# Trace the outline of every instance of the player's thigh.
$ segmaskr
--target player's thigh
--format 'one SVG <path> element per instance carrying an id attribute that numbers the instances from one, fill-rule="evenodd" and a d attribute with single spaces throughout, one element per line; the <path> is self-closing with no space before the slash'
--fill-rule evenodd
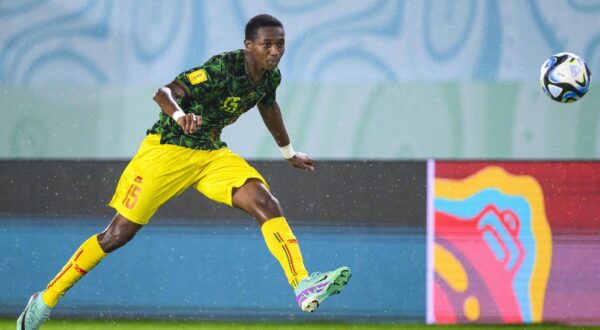
<path id="1" fill-rule="evenodd" d="M 199 165 L 189 155 L 193 150 L 172 145 L 161 145 L 155 137 L 149 142 L 146 137 L 137 154 L 130 162 L 122 174 L 113 197 L 109 205 L 116 209 L 118 213 L 131 221 L 142 225 L 146 224 L 155 212 L 168 200 L 180 194 L 192 184 Z"/>
<path id="2" fill-rule="evenodd" d="M 258 171 L 250 165 L 240 156 L 232 152 L 228 149 L 224 148 L 216 151 L 214 157 L 208 165 L 202 171 L 194 185 L 194 188 L 209 198 L 215 201 L 232 206 L 232 196 L 233 190 L 242 186 L 250 179 L 255 179 L 263 183 L 268 190 L 268 185 L 266 181 Z"/>

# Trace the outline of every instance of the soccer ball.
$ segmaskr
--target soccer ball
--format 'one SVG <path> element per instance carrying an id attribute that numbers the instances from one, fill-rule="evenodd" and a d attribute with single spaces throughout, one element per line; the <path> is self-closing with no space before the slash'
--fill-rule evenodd
<path id="1" fill-rule="evenodd" d="M 564 52 L 553 55 L 542 64 L 540 75 L 540 82 L 543 90 L 549 97 L 558 102 L 565 103 L 575 102 L 586 94 L 591 84 L 591 73 L 584 60 L 575 54 Z"/>

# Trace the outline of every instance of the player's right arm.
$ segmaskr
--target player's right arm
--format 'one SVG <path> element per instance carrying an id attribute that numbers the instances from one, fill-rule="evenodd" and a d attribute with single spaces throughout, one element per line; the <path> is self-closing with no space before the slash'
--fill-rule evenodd
<path id="1" fill-rule="evenodd" d="M 153 99 L 159 106 L 162 112 L 176 120 L 177 123 L 186 134 L 191 134 L 196 132 L 202 123 L 202 117 L 191 113 L 185 114 L 176 101 L 176 99 L 187 97 L 186 89 L 179 83 L 174 81 L 164 86 L 159 88 L 154 95 Z"/>

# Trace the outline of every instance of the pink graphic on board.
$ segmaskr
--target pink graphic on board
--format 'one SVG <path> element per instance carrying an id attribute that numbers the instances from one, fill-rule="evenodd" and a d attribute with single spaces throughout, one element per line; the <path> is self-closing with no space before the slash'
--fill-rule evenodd
<path id="1" fill-rule="evenodd" d="M 545 290 L 550 268 L 551 252 L 551 235 L 543 208 L 543 194 L 536 181 L 528 176 L 514 176 L 497 167 L 489 167 L 463 180 L 436 179 L 434 206 L 435 210 L 434 297 L 434 315 L 436 323 L 487 322 L 516 323 L 541 321 Z"/>

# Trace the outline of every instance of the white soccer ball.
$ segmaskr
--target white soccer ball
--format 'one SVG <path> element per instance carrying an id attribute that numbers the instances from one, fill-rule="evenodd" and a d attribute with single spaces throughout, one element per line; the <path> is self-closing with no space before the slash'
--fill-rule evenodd
<path id="1" fill-rule="evenodd" d="M 568 52 L 564 52 L 553 55 L 542 64 L 540 75 L 540 82 L 543 90 L 550 98 L 558 102 L 565 103 L 575 102 L 586 94 L 591 84 L 591 72 L 583 59 L 576 55 Z"/>

